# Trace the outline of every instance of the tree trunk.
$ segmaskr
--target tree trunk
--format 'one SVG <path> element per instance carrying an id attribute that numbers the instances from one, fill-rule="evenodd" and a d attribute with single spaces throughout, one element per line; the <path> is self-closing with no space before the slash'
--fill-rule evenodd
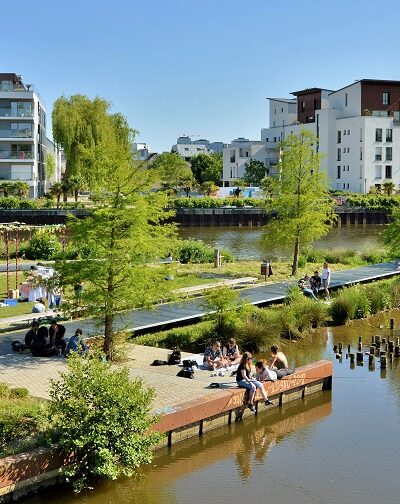
<path id="1" fill-rule="evenodd" d="M 61 194 L 58 194 L 57 197 L 57 208 L 58 210 L 60 206 L 60 202 Z"/>
<path id="2" fill-rule="evenodd" d="M 292 267 L 292 276 L 294 276 L 297 272 L 298 263 L 299 251 L 300 241 L 299 237 L 297 237 L 295 243 L 293 260 Z"/>
<path id="3" fill-rule="evenodd" d="M 104 336 L 105 336 L 103 349 L 106 356 L 107 360 L 112 360 L 113 358 L 113 349 L 114 351 L 113 344 L 113 327 L 114 315 L 112 314 L 107 314 L 105 317 L 105 329 Z"/>
<path id="4" fill-rule="evenodd" d="M 74 194 L 75 198 L 75 202 L 78 202 L 78 197 L 79 191 L 76 189 L 75 188 Z"/>

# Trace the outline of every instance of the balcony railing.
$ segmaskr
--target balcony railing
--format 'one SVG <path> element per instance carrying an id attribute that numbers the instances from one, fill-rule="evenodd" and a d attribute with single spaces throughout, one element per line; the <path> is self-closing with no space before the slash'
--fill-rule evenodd
<path id="1" fill-rule="evenodd" d="M 17 130 L 1 130 L 0 128 L 0 138 L 33 138 L 33 134 L 31 129 Z"/>
<path id="2" fill-rule="evenodd" d="M 30 92 L 34 91 L 34 86 L 31 84 L 15 84 L 11 82 L 7 81 L 5 81 L 0 82 L 0 92 Z"/>
<path id="3" fill-rule="evenodd" d="M 18 109 L 4 108 L 0 108 L 0 117 L 33 117 L 33 110 L 25 109 Z"/>
<path id="4" fill-rule="evenodd" d="M 3 150 L 4 151 L 0 151 L 0 160 L 8 159 L 17 160 L 32 160 L 34 159 L 33 154 L 33 152 L 25 151 L 16 152 Z"/>

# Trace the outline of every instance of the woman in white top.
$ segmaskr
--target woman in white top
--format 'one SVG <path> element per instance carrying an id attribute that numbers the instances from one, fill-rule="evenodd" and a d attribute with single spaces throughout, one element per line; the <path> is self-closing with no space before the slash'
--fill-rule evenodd
<path id="1" fill-rule="evenodd" d="M 323 266 L 322 277 L 321 275 L 322 285 L 324 289 L 325 296 L 325 300 L 329 300 L 329 288 L 331 276 L 331 271 L 327 262 L 324 262 Z"/>

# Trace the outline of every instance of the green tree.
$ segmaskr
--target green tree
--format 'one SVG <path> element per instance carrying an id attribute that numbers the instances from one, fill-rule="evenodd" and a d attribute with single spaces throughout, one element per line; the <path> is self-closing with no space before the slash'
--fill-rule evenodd
<path id="1" fill-rule="evenodd" d="M 245 164 L 245 171 L 243 179 L 247 185 L 254 186 L 260 186 L 262 180 L 266 175 L 266 170 L 264 164 L 260 161 L 251 159 L 250 162 Z"/>
<path id="2" fill-rule="evenodd" d="M 383 185 L 383 192 L 388 196 L 389 196 L 393 195 L 396 186 L 395 185 L 393 182 L 384 182 Z"/>
<path id="3" fill-rule="evenodd" d="M 215 195 L 217 192 L 219 188 L 214 182 L 210 181 L 206 181 L 201 184 L 201 191 L 207 196 Z"/>
<path id="4" fill-rule="evenodd" d="M 50 153 L 48 152 L 46 155 L 46 177 L 47 179 L 51 179 L 54 177 L 55 173 L 55 160 L 54 156 Z"/>
<path id="5" fill-rule="evenodd" d="M 83 177 L 78 175 L 73 175 L 69 177 L 69 179 L 64 183 L 65 187 L 65 191 L 66 190 L 68 194 L 72 194 L 74 197 L 76 203 L 78 201 L 79 191 L 83 190 L 86 186 L 85 181 Z"/>
<path id="6" fill-rule="evenodd" d="M 66 472 L 73 480 L 74 488 L 78 491 L 88 486 L 95 477 L 105 477 L 113 480 L 123 475 L 130 477 L 141 464 L 150 462 L 152 457 L 152 448 L 160 439 L 160 435 L 150 429 L 157 419 L 149 413 L 154 395 L 153 390 L 144 388 L 141 379 L 130 380 L 127 368 L 115 369 L 99 359 L 83 359 L 77 355 L 71 355 L 67 362 L 68 370 L 60 373 L 60 380 L 51 380 L 50 393 L 50 412 L 51 424 L 54 441 L 61 445 L 65 452 L 74 454 L 74 458 Z"/>
<path id="7" fill-rule="evenodd" d="M 0 192 L 4 194 L 2 195 L 6 198 L 11 194 L 13 194 L 14 183 L 11 181 L 1 181 L 0 184 Z"/>
<path id="8" fill-rule="evenodd" d="M 219 287 L 221 288 L 212 289 L 205 294 L 204 299 L 204 304 L 205 308 L 211 311 L 210 318 L 215 321 L 216 336 L 222 338 L 226 338 L 230 336 L 233 328 L 237 321 L 237 311 L 239 307 L 239 294 L 230 287 Z"/>
<path id="9" fill-rule="evenodd" d="M 132 166 L 130 151 L 129 130 L 125 118 L 110 116 L 109 137 L 96 147 L 93 151 L 96 161 L 98 178 L 94 187 L 93 200 L 94 204 L 88 217 L 81 220 L 71 217 L 66 225 L 70 244 L 79 248 L 84 242 L 89 253 L 86 258 L 78 262 L 64 262 L 60 267 L 62 282 L 66 285 L 74 285 L 83 281 L 85 287 L 80 300 L 87 313 L 100 317 L 104 328 L 104 351 L 108 359 L 113 359 L 115 324 L 115 319 L 118 312 L 140 306 L 149 305 L 162 297 L 170 287 L 160 269 L 152 267 L 150 263 L 160 256 L 164 256 L 171 248 L 171 241 L 175 240 L 176 226 L 165 222 L 172 214 L 163 210 L 167 205 L 167 195 L 163 193 L 151 193 L 150 188 L 154 182 L 154 172 L 139 166 Z"/>
<path id="10" fill-rule="evenodd" d="M 334 220 L 334 204 L 329 195 L 327 177 L 320 169 L 320 154 L 314 152 L 314 148 L 317 143 L 317 138 L 309 130 L 302 130 L 299 135 L 289 135 L 281 145 L 281 160 L 278 166 L 280 175 L 271 179 L 271 186 L 273 196 L 268 197 L 265 202 L 266 211 L 273 212 L 271 219 L 265 229 L 264 240 L 270 244 L 284 245 L 293 244 L 292 276 L 297 273 L 298 261 L 301 246 L 309 244 L 327 234 Z"/>
<path id="11" fill-rule="evenodd" d="M 399 260 L 400 256 L 400 207 L 393 207 L 391 215 L 391 219 L 389 224 L 385 230 L 383 236 L 385 245 L 389 248 L 391 258 Z"/>
<path id="12" fill-rule="evenodd" d="M 48 192 L 52 198 L 56 198 L 57 204 L 57 208 L 59 208 L 60 204 L 60 200 L 62 195 L 64 191 L 64 188 L 63 183 L 59 182 L 55 182 L 50 188 Z"/>
<path id="13" fill-rule="evenodd" d="M 177 191 L 183 188 L 190 187 L 193 185 L 194 181 L 193 173 L 188 163 L 181 158 L 177 153 L 163 153 L 156 158 L 151 164 L 151 168 L 157 172 L 164 188 L 163 189 Z"/>
<path id="14" fill-rule="evenodd" d="M 99 151 L 103 150 L 101 157 L 105 158 L 108 154 L 104 150 L 110 137 L 110 127 L 114 121 L 115 127 L 119 121 L 120 134 L 125 135 L 127 141 L 131 141 L 134 131 L 130 129 L 125 120 L 120 114 L 109 115 L 110 103 L 99 97 L 91 100 L 87 97 L 78 94 L 68 98 L 63 96 L 57 99 L 53 107 L 52 120 L 54 141 L 63 148 L 66 159 L 66 169 L 64 177 L 65 186 L 67 190 L 70 177 L 75 176 L 82 177 L 90 190 L 98 184 L 99 176 L 98 163 Z M 68 197 L 65 191 L 64 200 Z"/>
<path id="15" fill-rule="evenodd" d="M 202 153 L 192 157 L 191 162 L 191 167 L 195 178 L 199 184 L 209 181 L 215 184 L 219 184 L 222 176 L 223 164 L 222 154 L 217 153 L 213 153 L 209 154 Z"/>
<path id="16" fill-rule="evenodd" d="M 16 180 L 12 181 L 4 181 L 0 182 L 0 192 L 2 192 L 5 198 L 6 197 L 10 196 L 26 197 L 29 192 L 30 187 L 28 183 L 20 180 Z"/>

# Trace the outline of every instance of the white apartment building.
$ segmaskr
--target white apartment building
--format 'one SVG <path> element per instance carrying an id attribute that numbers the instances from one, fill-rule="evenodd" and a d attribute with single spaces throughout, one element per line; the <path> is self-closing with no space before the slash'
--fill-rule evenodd
<path id="1" fill-rule="evenodd" d="M 201 154 L 222 153 L 224 146 L 224 142 L 210 142 L 209 140 L 205 139 L 192 140 L 190 136 L 182 136 L 178 138 L 176 144 L 171 147 L 171 152 L 179 154 L 185 161 L 190 162 L 191 158 L 196 155 Z"/>
<path id="2" fill-rule="evenodd" d="M 268 163 L 276 163 L 279 157 L 278 150 L 279 143 L 290 133 L 298 134 L 302 129 L 307 128 L 316 134 L 319 139 L 318 150 L 324 155 L 321 166 L 327 172 L 332 189 L 348 190 L 365 194 L 374 186 L 379 187 L 388 182 L 400 185 L 400 81 L 362 79 L 336 91 L 318 88 L 312 88 L 294 92 L 295 99 L 285 99 L 269 98 L 269 128 L 261 129 L 261 141 L 249 142 L 249 157 L 251 152 L 250 145 L 255 145 L 255 158 L 262 161 L 268 171 Z M 233 179 L 240 177 L 243 163 L 230 153 L 237 147 L 237 141 L 233 141 L 224 151 L 224 166 L 223 177 L 224 185 L 232 185 Z M 265 155 L 264 162 L 262 156 L 263 147 Z"/>
<path id="3" fill-rule="evenodd" d="M 34 198 L 44 194 L 46 187 L 46 172 L 45 168 L 46 158 L 46 114 L 45 109 L 39 97 L 34 91 L 32 85 L 23 83 L 22 77 L 13 73 L 0 73 L 0 180 L 21 180 L 27 182 L 30 186 L 29 197 Z"/>
<path id="4" fill-rule="evenodd" d="M 134 159 L 138 161 L 146 161 L 149 159 L 150 153 L 150 145 L 146 143 L 140 142 L 135 142 L 134 144 L 133 142 L 132 154 Z"/>

